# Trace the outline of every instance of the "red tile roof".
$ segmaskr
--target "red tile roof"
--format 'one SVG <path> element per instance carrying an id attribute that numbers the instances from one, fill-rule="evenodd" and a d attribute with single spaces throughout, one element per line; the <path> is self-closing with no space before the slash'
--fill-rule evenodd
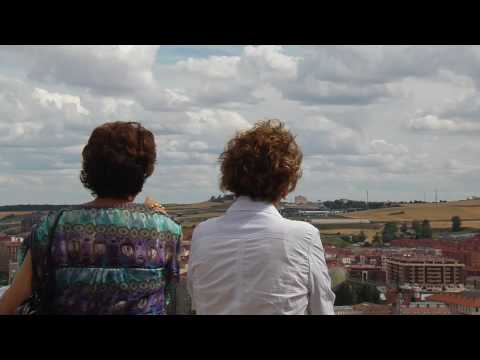
<path id="1" fill-rule="evenodd" d="M 382 268 L 378 266 L 374 265 L 366 264 L 354 264 L 349 268 L 352 270 L 381 270 Z"/>
<path id="2" fill-rule="evenodd" d="M 449 293 L 435 294 L 428 297 L 428 301 L 442 302 L 451 305 L 462 305 L 468 307 L 480 307 L 480 294 L 477 296 L 470 296 L 474 294 L 466 292 L 461 293 Z"/>
<path id="3" fill-rule="evenodd" d="M 354 305 L 351 307 L 356 311 L 360 311 L 366 315 L 391 315 L 392 313 L 392 307 L 389 305 L 384 305 L 368 303 L 364 303 L 360 304 Z"/>
<path id="4" fill-rule="evenodd" d="M 418 308 L 410 307 L 401 307 L 400 310 L 400 314 L 403 315 L 449 315 L 451 314 L 450 310 L 446 307 L 442 307 L 438 308 L 435 307 L 431 308 L 422 307 Z"/>

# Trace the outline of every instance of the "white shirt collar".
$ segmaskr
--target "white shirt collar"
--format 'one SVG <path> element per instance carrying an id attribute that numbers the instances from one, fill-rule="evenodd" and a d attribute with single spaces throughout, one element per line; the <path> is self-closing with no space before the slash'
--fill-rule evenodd
<path id="1" fill-rule="evenodd" d="M 274 214 L 280 216 L 281 215 L 275 206 L 271 203 L 266 202 L 262 201 L 255 201 L 250 198 L 246 196 L 240 196 L 234 201 L 227 211 L 228 213 L 232 212 L 241 211 L 260 212 L 264 212 Z"/>

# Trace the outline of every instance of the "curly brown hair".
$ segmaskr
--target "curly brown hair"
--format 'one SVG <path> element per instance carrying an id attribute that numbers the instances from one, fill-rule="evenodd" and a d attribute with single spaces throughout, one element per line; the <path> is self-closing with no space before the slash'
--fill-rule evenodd
<path id="1" fill-rule="evenodd" d="M 97 127 L 92 133 L 87 144 L 82 151 L 82 167 L 80 179 L 85 188 L 89 189 L 94 196 L 120 198 L 126 198 L 140 193 L 146 180 L 153 172 L 156 159 L 156 147 L 153 134 L 137 122 L 110 122 Z"/>
<path id="2" fill-rule="evenodd" d="M 222 191 L 229 191 L 238 196 L 247 196 L 254 200 L 265 201 L 275 203 L 279 201 L 290 192 L 294 190 L 302 174 L 301 166 L 303 155 L 292 134 L 286 129 L 281 121 L 275 119 L 257 122 L 252 129 L 243 132 L 237 133 L 235 137 L 229 141 L 224 152 L 220 155 L 221 171 L 221 182 L 220 187 Z"/>

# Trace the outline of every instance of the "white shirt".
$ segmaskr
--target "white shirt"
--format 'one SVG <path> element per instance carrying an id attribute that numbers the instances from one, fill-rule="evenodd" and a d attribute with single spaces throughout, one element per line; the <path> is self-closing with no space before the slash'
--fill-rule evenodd
<path id="1" fill-rule="evenodd" d="M 282 217 L 274 205 L 262 202 L 253 201 L 246 197 L 239 197 L 231 206 L 223 216 L 211 219 L 199 224 L 193 231 L 188 276 L 188 286 L 194 308 L 199 315 L 230 314 L 250 314 L 254 315 L 283 314 L 299 315 L 308 314 L 334 314 L 333 304 L 335 296 L 331 289 L 331 282 L 318 229 L 305 222 L 288 220 Z"/>
<path id="2" fill-rule="evenodd" d="M 1 299 L 3 295 L 9 287 L 10 286 L 3 286 L 5 287 L 0 287 L 0 299 Z"/>

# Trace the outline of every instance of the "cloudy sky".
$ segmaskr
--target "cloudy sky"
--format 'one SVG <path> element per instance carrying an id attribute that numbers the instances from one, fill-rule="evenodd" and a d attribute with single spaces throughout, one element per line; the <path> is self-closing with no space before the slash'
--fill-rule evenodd
<path id="1" fill-rule="evenodd" d="M 0 46 L 0 204 L 35 203 L 75 203 L 89 201 L 91 197 L 78 180 L 81 150 L 93 128 L 106 121 L 121 120 L 140 121 L 154 132 L 158 147 L 158 165 L 138 201 L 149 195 L 162 202 L 199 202 L 219 193 L 217 157 L 230 136 L 260 119 L 279 118 L 296 134 L 304 152 L 304 175 L 295 193 L 305 195 L 314 201 L 341 198 L 364 199 L 367 188 L 371 200 L 398 200 L 433 199 L 433 190 L 438 187 L 440 199 L 458 199 L 480 194 L 476 181 L 480 176 L 480 96 L 480 47 L 457 46 L 152 46 Z"/>

